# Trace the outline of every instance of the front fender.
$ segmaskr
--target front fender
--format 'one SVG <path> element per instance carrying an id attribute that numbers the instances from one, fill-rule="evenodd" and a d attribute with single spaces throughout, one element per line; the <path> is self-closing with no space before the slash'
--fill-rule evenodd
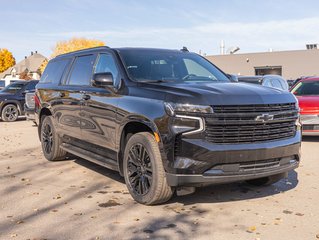
<path id="1" fill-rule="evenodd" d="M 157 133 L 160 139 L 158 143 L 159 148 L 161 153 L 164 167 L 167 171 L 170 148 L 175 148 L 168 139 L 168 135 L 169 131 L 168 126 L 168 117 L 166 113 L 164 108 L 163 101 L 136 97 L 131 97 L 129 96 L 124 98 L 119 101 L 117 116 L 118 126 L 116 144 L 118 146 L 120 146 L 122 133 L 125 126 L 129 123 L 135 122 L 140 123 L 148 127 L 153 133 Z M 165 146 L 171 146 L 168 148 Z"/>

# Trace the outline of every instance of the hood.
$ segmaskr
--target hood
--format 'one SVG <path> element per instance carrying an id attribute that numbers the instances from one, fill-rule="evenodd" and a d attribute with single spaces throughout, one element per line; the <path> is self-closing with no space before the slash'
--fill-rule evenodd
<path id="1" fill-rule="evenodd" d="M 319 96 L 297 96 L 301 113 L 302 114 L 318 114 L 319 112 Z"/>
<path id="2" fill-rule="evenodd" d="M 264 104 L 287 103 L 296 102 L 294 95 L 288 92 L 263 86 L 243 83 L 222 82 L 210 83 L 197 82 L 193 83 L 162 83 L 158 84 L 150 83 L 141 83 L 138 88 L 140 90 L 137 94 L 142 97 L 141 94 L 148 98 L 164 100 L 168 102 L 185 103 L 203 105 L 224 105 L 259 104 Z"/>

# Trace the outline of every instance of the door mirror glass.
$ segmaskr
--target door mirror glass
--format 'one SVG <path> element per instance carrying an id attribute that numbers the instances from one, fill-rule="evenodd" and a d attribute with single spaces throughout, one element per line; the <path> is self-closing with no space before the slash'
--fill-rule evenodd
<path id="1" fill-rule="evenodd" d="M 102 73 L 95 73 L 93 76 L 93 81 L 92 79 L 93 86 L 98 87 L 103 87 L 112 86 L 113 84 L 113 76 L 111 72 L 106 72 Z"/>

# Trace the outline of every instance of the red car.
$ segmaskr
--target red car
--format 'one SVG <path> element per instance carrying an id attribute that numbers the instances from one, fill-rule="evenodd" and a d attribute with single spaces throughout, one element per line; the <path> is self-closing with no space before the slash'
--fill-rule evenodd
<path id="1" fill-rule="evenodd" d="M 293 86 L 291 92 L 298 98 L 300 110 L 301 118 L 301 122 L 303 126 L 303 135 L 319 135 L 319 77 L 310 77 L 302 79 Z"/>

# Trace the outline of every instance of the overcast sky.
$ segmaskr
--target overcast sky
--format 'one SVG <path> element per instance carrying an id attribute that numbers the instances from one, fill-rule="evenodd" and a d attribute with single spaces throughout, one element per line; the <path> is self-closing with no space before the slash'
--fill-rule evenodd
<path id="1" fill-rule="evenodd" d="M 53 1 L 37 0 L 1 0 L 0 48 L 7 48 L 12 51 L 17 61 L 36 50 L 46 56 L 50 56 L 55 43 L 60 40 L 66 40 L 72 37 L 82 37 L 98 39 L 113 47 L 131 46 L 167 48 L 178 49 L 186 45 L 190 50 L 196 52 L 201 51 L 208 54 L 219 54 L 220 41 L 225 40 L 226 49 L 233 46 L 239 46 L 241 53 L 267 51 L 270 47 L 274 50 L 305 49 L 305 43 L 319 43 L 319 1 L 295 0 L 269 0 L 265 1 L 247 0 L 230 0 L 226 1 L 214 0 L 163 0 L 159 1 L 143 0 L 110 0 L 106 1 L 82 0 L 57 0 Z"/>

